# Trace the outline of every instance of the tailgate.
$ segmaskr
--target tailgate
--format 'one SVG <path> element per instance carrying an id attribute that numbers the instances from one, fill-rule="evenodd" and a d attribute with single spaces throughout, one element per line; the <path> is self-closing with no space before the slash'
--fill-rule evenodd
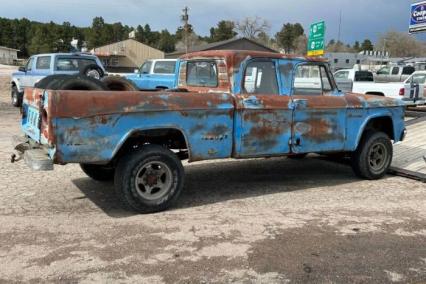
<path id="1" fill-rule="evenodd" d="M 41 126 L 41 117 L 40 113 L 42 100 L 43 90 L 38 89 L 26 88 L 25 91 L 23 104 L 22 109 L 22 131 L 33 140 L 38 143 L 40 143 L 41 131 L 40 132 Z"/>

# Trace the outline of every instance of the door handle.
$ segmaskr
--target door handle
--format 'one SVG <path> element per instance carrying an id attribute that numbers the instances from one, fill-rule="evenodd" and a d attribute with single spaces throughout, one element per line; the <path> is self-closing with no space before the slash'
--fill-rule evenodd
<path id="1" fill-rule="evenodd" d="M 261 104 L 260 100 L 259 100 L 256 98 L 247 98 L 243 99 L 243 102 L 246 104 L 256 105 L 260 105 Z"/>
<path id="2" fill-rule="evenodd" d="M 308 100 L 306 99 L 294 99 L 293 102 L 296 110 L 297 109 L 301 109 L 306 108 L 308 104 Z"/>

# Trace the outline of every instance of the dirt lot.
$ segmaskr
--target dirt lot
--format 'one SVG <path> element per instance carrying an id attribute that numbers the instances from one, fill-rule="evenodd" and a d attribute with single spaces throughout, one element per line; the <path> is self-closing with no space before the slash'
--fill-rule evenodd
<path id="1" fill-rule="evenodd" d="M 426 283 L 426 184 L 390 176 L 380 181 L 365 181 L 355 178 L 349 167 L 316 158 L 294 161 L 283 158 L 259 160 L 217 162 L 185 165 L 187 176 L 184 192 L 176 206 L 167 212 L 149 215 L 135 215 L 118 208 L 111 183 L 96 182 L 86 177 L 76 165 L 58 166 L 51 172 L 32 172 L 22 163 L 10 164 L 10 135 L 19 133 L 19 116 L 17 110 L 9 106 L 9 93 L 4 91 L 4 77 L 0 97 L 0 180 L 0 282 L 61 282 L 218 283 L 230 282 L 253 283 L 298 283 L 302 282 L 327 283 L 384 283 L 395 282 Z"/>

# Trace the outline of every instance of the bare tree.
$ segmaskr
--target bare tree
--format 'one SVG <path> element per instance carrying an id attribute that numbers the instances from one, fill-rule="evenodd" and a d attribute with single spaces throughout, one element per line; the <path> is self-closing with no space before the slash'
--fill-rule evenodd
<path id="1" fill-rule="evenodd" d="M 381 36 L 376 46 L 376 50 L 384 50 L 389 52 L 390 56 L 395 57 L 401 57 L 422 56 L 426 56 L 426 48 L 425 44 L 419 41 L 413 36 L 405 33 L 393 31 L 389 31 Z"/>
<path id="2" fill-rule="evenodd" d="M 270 27 L 269 23 L 265 20 L 258 17 L 253 18 L 251 17 L 247 17 L 242 20 L 236 23 L 236 28 L 241 36 L 251 39 L 255 39 L 257 38 L 259 34 L 263 33 L 267 34 L 270 28 Z"/>
<path id="3" fill-rule="evenodd" d="M 301 55 L 305 55 L 307 52 L 308 37 L 304 34 L 297 37 L 294 42 L 295 49 L 294 50 L 295 53 Z"/>

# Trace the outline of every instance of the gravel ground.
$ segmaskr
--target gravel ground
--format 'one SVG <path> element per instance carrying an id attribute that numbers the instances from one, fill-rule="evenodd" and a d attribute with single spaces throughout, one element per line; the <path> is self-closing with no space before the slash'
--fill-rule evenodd
<path id="1" fill-rule="evenodd" d="M 366 181 L 355 178 L 348 166 L 314 158 L 297 161 L 281 158 L 239 161 L 231 160 L 185 165 L 186 181 L 184 191 L 175 207 L 165 212 L 148 215 L 137 215 L 124 211 L 118 207 L 111 183 L 100 183 L 87 178 L 76 165 L 58 166 L 52 172 L 31 172 L 22 162 L 10 164 L 10 135 L 19 133 L 19 116 L 17 110 L 9 106 L 9 93 L 2 88 L 0 95 L 0 210 L 0 282 L 38 282 L 203 283 L 299 283 L 303 282 L 324 283 L 385 283 L 394 282 L 426 283 L 426 184 L 398 177 L 389 176 L 379 181 Z"/>

